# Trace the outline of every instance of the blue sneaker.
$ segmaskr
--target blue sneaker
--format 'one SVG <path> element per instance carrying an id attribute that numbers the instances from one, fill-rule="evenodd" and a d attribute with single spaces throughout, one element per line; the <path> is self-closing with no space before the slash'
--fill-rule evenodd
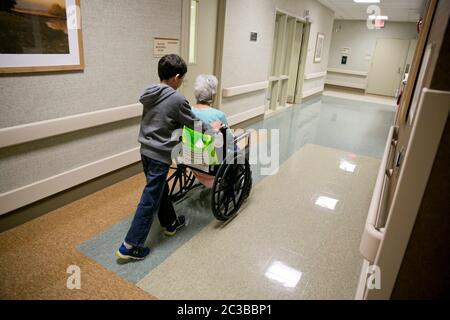
<path id="1" fill-rule="evenodd" d="M 145 247 L 144 248 L 138 247 L 134 247 L 131 249 L 127 249 L 123 243 L 122 243 L 121 247 L 116 252 L 116 256 L 121 259 L 126 260 L 132 259 L 135 260 L 143 260 L 150 253 L 150 249 Z"/>
<path id="2" fill-rule="evenodd" d="M 165 232 L 164 232 L 166 236 L 172 236 L 176 234 L 177 230 L 185 226 L 185 217 L 182 215 L 180 215 L 174 223 L 170 227 L 166 228 Z"/>

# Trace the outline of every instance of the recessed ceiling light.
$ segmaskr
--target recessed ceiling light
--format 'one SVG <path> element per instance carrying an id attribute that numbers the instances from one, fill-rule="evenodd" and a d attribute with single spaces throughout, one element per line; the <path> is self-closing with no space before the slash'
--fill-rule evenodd
<path id="1" fill-rule="evenodd" d="M 352 0 L 356 3 L 380 3 L 380 0 Z"/>

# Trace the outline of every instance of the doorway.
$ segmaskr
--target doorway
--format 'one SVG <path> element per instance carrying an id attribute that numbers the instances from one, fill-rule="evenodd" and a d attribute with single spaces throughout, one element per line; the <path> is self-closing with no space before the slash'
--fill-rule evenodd
<path id="1" fill-rule="evenodd" d="M 388 96 L 395 97 L 404 73 L 404 68 L 410 45 L 410 40 L 394 39 L 378 39 L 377 42 L 368 77 L 366 93 Z"/>
<path id="2" fill-rule="evenodd" d="M 302 89 L 304 69 L 307 51 L 303 49 L 307 46 L 307 33 L 309 29 L 307 23 L 302 19 L 277 10 L 275 21 L 274 36 L 272 54 L 272 59 L 269 80 L 269 87 L 266 102 L 266 113 L 271 113 L 282 109 L 290 104 L 301 103 L 301 94 L 297 94 Z"/>
<path id="3" fill-rule="evenodd" d="M 300 60 L 303 37 L 303 33 L 304 25 L 301 21 L 295 21 L 296 26 L 295 27 L 295 32 L 291 59 L 291 66 L 289 70 L 289 78 L 294 80 L 289 81 L 288 87 L 287 98 L 287 102 L 292 104 L 295 103 L 297 84 L 298 80 L 298 75 L 300 68 Z"/>
<path id="4" fill-rule="evenodd" d="M 429 246 L 425 251 L 421 245 L 425 242 L 431 243 L 447 232 L 445 228 L 438 228 L 443 223 L 438 209 L 445 208 L 444 202 L 435 190 L 439 188 L 429 188 L 432 170 L 441 140 L 444 136 L 450 105 L 450 87 L 446 78 L 448 71 L 447 59 L 443 58 L 447 52 L 443 44 L 448 42 L 449 34 L 446 21 L 450 19 L 450 7 L 447 2 L 431 0 L 426 3 L 425 13 L 419 29 L 419 40 L 411 43 L 409 56 L 406 63 L 410 65 L 404 92 L 399 100 L 395 123 L 390 132 L 373 195 L 373 201 L 361 242 L 361 252 L 365 258 L 356 299 L 375 299 L 404 298 L 405 294 L 417 297 L 429 283 L 437 283 L 446 275 L 446 271 L 433 273 L 429 270 L 442 270 L 442 264 L 434 264 L 435 258 L 441 255 L 441 248 Z M 379 290 L 370 290 L 367 286 L 367 268 L 370 264 L 383 271 Z M 435 192 L 431 200 L 439 205 L 430 207 L 423 202 L 431 189 Z M 406 276 L 414 275 L 420 285 L 405 285 Z M 420 273 L 423 267 L 415 257 L 419 254 L 422 260 L 427 262 L 427 271 Z M 439 172 L 439 178 L 444 181 L 446 172 Z M 439 186 L 443 183 L 435 179 L 432 186 Z M 442 216 L 447 216 L 447 211 L 442 210 Z M 431 212 L 439 214 L 430 217 Z M 427 300 L 431 297 L 427 291 Z M 431 220 L 437 222 L 431 225 Z"/>
<path id="5" fill-rule="evenodd" d="M 224 14 L 225 0 L 183 0 L 182 37 L 182 55 L 188 65 L 188 72 L 185 77 L 181 91 L 191 105 L 196 103 L 194 92 L 195 81 L 198 75 L 203 74 L 214 74 L 218 79 L 220 85 L 220 80 L 221 72 L 220 63 L 222 55 L 223 30 L 222 19 Z M 219 88 L 215 107 L 219 107 L 218 103 L 220 94 Z"/>

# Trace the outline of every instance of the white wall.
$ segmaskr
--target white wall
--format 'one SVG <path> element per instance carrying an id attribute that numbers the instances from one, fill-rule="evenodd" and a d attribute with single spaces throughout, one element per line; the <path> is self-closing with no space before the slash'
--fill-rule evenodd
<path id="1" fill-rule="evenodd" d="M 415 23 L 399 22 L 386 21 L 386 27 L 381 29 L 368 29 L 366 21 L 348 20 L 335 20 L 333 28 L 333 32 L 330 50 L 329 63 L 328 68 L 327 83 L 347 86 L 364 89 L 367 81 L 367 74 L 370 69 L 371 60 L 375 49 L 377 39 L 381 38 L 416 39 L 417 35 Z M 348 58 L 346 66 L 341 64 L 341 59 L 342 55 L 341 50 L 342 47 L 351 47 L 351 53 Z M 338 72 L 331 72 L 330 69 L 344 70 L 348 72 L 353 72 L 360 73 L 360 75 L 356 75 Z"/>
<path id="2" fill-rule="evenodd" d="M 235 87 L 268 80 L 270 71 L 274 33 L 276 9 L 284 11 L 294 16 L 303 17 L 305 10 L 309 10 L 312 21 L 305 74 L 312 74 L 325 72 L 328 65 L 328 51 L 330 44 L 334 13 L 315 0 L 227 0 L 224 40 L 223 73 L 222 78 L 223 88 Z M 266 90 L 260 90 L 255 92 L 228 98 L 223 98 L 222 109 L 229 116 L 236 116 L 250 111 L 265 105 Z M 313 63 L 313 58 L 317 32 L 325 33 L 325 41 L 323 55 L 321 63 Z M 315 90 L 323 90 L 325 76 L 305 81 L 304 92 Z M 250 32 L 258 32 L 258 42 L 250 42 Z"/>
<path id="3" fill-rule="evenodd" d="M 138 103 L 139 96 L 145 86 L 151 83 L 159 82 L 157 71 L 158 58 L 153 57 L 153 36 L 180 38 L 181 28 L 181 0 L 94 0 L 81 0 L 81 8 L 85 62 L 85 70 L 81 72 L 67 72 L 39 74 L 4 75 L 0 76 L 0 130 L 32 123 Z M 97 162 L 137 148 L 138 144 L 139 116 L 112 123 L 22 144 L 0 148 L 0 211 L 5 207 L 3 201 L 17 191 L 20 197 L 22 191 L 52 177 L 57 177 Z M 139 151 L 134 158 L 138 161 Z"/>
<path id="4" fill-rule="evenodd" d="M 5 75 L 0 78 L 0 130 L 14 130 L 25 125 L 49 120 L 53 120 L 137 103 L 139 95 L 147 84 L 157 82 L 157 59 L 152 56 L 152 40 L 155 36 L 181 38 L 181 0 L 132 0 L 99 0 L 91 1 L 81 0 L 85 62 L 85 71 L 39 74 Z M 137 138 L 140 117 L 131 118 L 34 141 L 19 144 L 0 148 L 0 214 L 5 213 L 19 199 L 23 206 L 30 199 L 39 200 L 47 189 L 55 193 L 85 181 L 73 179 L 106 173 L 96 173 L 100 162 L 102 169 L 124 166 L 139 160 Z M 271 57 L 276 7 L 296 16 L 303 16 L 305 8 L 311 11 L 312 24 L 306 73 L 316 73 L 325 71 L 328 64 L 328 51 L 331 35 L 333 12 L 314 0 L 227 0 L 222 84 L 226 88 L 268 80 Z M 265 104 L 265 89 L 257 92 L 224 99 L 223 109 L 230 115 L 248 114 L 254 116 L 251 110 Z M 322 62 L 316 65 L 312 61 L 317 31 L 325 33 L 325 48 Z M 323 90 L 324 77 L 308 80 L 304 90 L 316 89 Z M 258 32 L 258 42 L 249 42 L 250 32 Z"/>

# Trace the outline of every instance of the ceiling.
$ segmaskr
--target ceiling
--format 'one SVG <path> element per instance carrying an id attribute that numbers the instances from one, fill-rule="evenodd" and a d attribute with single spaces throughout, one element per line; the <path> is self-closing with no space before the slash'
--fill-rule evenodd
<path id="1" fill-rule="evenodd" d="M 369 14 L 366 12 L 367 8 L 371 5 L 379 6 L 381 10 L 380 15 L 385 15 L 389 17 L 388 21 L 416 22 L 420 17 L 425 5 L 426 0 L 380 0 L 380 3 L 356 3 L 352 0 L 317 0 L 321 3 L 335 12 L 335 19 L 362 20 L 366 20 Z"/>

